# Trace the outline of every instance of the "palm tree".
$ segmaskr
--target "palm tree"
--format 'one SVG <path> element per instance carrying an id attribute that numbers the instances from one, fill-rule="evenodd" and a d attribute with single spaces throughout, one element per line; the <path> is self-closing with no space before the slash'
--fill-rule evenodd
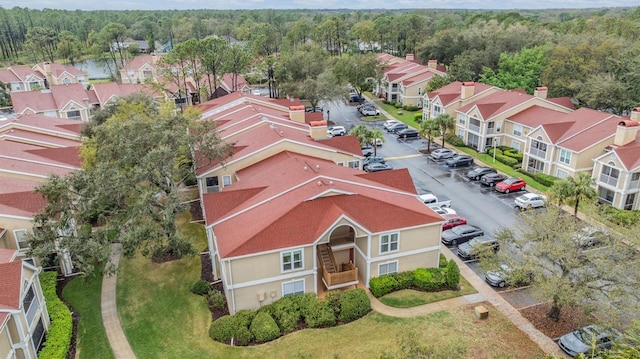
<path id="1" fill-rule="evenodd" d="M 372 143 L 374 150 L 374 156 L 377 156 L 377 147 L 378 147 L 377 143 L 379 142 L 383 143 L 385 142 L 383 134 L 380 129 L 371 129 L 373 130 L 369 130 L 369 137 L 370 143 Z"/>
<path id="2" fill-rule="evenodd" d="M 579 203 L 583 200 L 589 200 L 594 199 L 597 195 L 597 193 L 593 187 L 595 184 L 595 180 L 587 173 L 582 172 L 577 174 L 576 178 L 570 177 L 568 178 L 570 185 L 570 190 L 571 198 L 575 201 L 574 210 L 574 217 L 577 217 Z"/>
<path id="3" fill-rule="evenodd" d="M 437 123 L 441 133 L 442 139 L 442 148 L 445 144 L 445 136 L 448 131 L 453 131 L 455 128 L 455 120 L 450 114 L 443 113 L 439 115 L 433 120 Z"/>
<path id="4" fill-rule="evenodd" d="M 360 124 L 349 131 L 349 134 L 357 136 L 359 142 L 361 146 L 365 146 L 366 144 L 370 143 L 370 132 L 371 132 L 369 128 L 363 124 Z"/>
<path id="5" fill-rule="evenodd" d="M 438 123 L 434 120 L 425 120 L 420 123 L 419 132 L 420 136 L 427 139 L 427 152 L 430 152 L 430 145 L 434 137 L 440 135 L 440 127 Z"/>
<path id="6" fill-rule="evenodd" d="M 568 179 L 564 179 L 557 181 L 550 187 L 549 192 L 549 198 L 557 200 L 558 207 L 560 207 L 564 204 L 565 200 L 571 196 L 571 190 L 572 186 Z"/>

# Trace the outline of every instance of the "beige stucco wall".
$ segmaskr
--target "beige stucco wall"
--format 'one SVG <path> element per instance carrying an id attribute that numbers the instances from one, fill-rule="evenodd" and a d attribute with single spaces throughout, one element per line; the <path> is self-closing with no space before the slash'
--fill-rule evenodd
<path id="1" fill-rule="evenodd" d="M 378 261 L 375 260 L 371 262 L 370 272 L 371 274 L 371 278 L 379 276 L 378 271 L 379 264 L 382 264 L 397 261 L 398 263 L 398 272 L 409 271 L 421 268 L 435 267 L 438 265 L 438 261 L 440 250 L 434 250 L 428 252 L 399 257 L 394 259 L 389 259 Z"/>
<path id="2" fill-rule="evenodd" d="M 303 268 L 292 271 L 282 272 L 281 261 L 281 251 L 272 252 L 260 255 L 233 259 L 230 262 L 232 277 L 232 282 L 228 280 L 226 284 L 231 284 L 238 285 L 245 282 L 255 281 L 281 276 L 292 275 L 296 272 L 313 269 L 314 260 L 313 255 L 313 247 L 309 246 L 295 249 L 303 249 Z M 229 274 L 229 262 L 223 262 L 227 274 Z"/>
<path id="3" fill-rule="evenodd" d="M 281 298 L 282 298 L 282 283 L 289 282 L 294 280 L 305 279 L 305 293 L 315 293 L 316 289 L 314 286 L 314 276 L 310 274 L 289 279 L 255 285 L 247 287 L 234 289 L 232 294 L 232 290 L 227 290 L 226 296 L 229 303 L 229 307 L 230 311 L 233 311 L 233 305 L 232 301 L 234 301 L 236 311 L 243 309 L 258 309 L 262 306 L 267 305 Z M 264 292 L 264 296 L 265 300 L 261 302 L 258 299 L 259 293 Z"/>
<path id="4" fill-rule="evenodd" d="M 11 353 L 11 346 L 10 344 L 8 331 L 6 327 L 2 327 L 1 329 L 0 327 L 0 358 L 8 358 L 10 353 Z"/>
<path id="5" fill-rule="evenodd" d="M 32 221 L 29 219 L 20 219 L 5 217 L 0 215 L 0 228 L 6 229 L 6 233 L 0 239 L 0 248 L 4 248 L 16 250 L 18 249 L 13 230 L 25 229 L 30 231 L 32 227 Z"/>
<path id="6" fill-rule="evenodd" d="M 399 252 L 404 252 L 418 250 L 427 247 L 436 246 L 439 244 L 441 232 L 441 225 L 430 225 L 425 227 L 413 228 L 399 232 Z M 385 234 L 398 233 L 398 231 L 391 231 L 378 234 L 373 236 L 371 249 L 372 253 L 372 258 L 379 256 L 386 256 L 391 255 L 397 252 L 385 253 L 380 253 L 380 237 Z"/>

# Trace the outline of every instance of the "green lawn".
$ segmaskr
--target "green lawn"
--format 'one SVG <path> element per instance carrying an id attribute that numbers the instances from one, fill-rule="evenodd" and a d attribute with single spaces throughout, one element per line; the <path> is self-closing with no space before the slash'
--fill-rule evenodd
<path id="1" fill-rule="evenodd" d="M 406 308 L 413 307 L 438 301 L 471 294 L 477 293 L 477 290 L 462 276 L 460 281 L 461 291 L 456 291 L 448 290 L 436 292 L 423 292 L 409 289 L 407 290 L 402 290 L 388 294 L 379 298 L 381 302 L 389 306 L 400 308 Z"/>
<path id="2" fill-rule="evenodd" d="M 97 358 L 110 359 L 114 357 L 107 339 L 102 320 L 101 313 L 101 306 L 100 302 L 101 296 L 102 276 L 93 276 L 89 277 L 80 277 L 76 278 L 66 285 L 63 291 L 64 300 L 72 306 L 73 310 L 80 314 L 80 320 L 78 324 L 78 339 L 76 348 L 77 354 L 76 358 L 83 359 L 90 359 Z"/>
<path id="3" fill-rule="evenodd" d="M 366 93 L 367 96 L 378 106 L 384 110 L 388 113 L 394 118 L 407 124 L 417 129 L 419 126 L 418 122 L 415 121 L 414 115 L 417 113 L 422 113 L 422 108 L 417 111 L 407 111 L 400 109 L 398 109 L 393 106 L 388 104 L 383 104 L 382 99 L 376 98 L 372 93 Z"/>

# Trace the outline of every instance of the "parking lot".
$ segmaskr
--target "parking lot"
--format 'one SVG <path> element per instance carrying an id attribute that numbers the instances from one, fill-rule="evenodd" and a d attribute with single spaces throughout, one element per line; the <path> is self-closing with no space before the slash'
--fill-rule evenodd
<path id="1" fill-rule="evenodd" d="M 347 131 L 364 122 L 368 127 L 380 129 L 383 133 L 385 142 L 377 151 L 378 156 L 384 157 L 390 165 L 396 168 L 407 168 L 411 174 L 416 188 L 419 193 L 433 192 L 438 195 L 443 195 L 451 199 L 452 203 L 451 207 L 459 214 L 465 217 L 469 224 L 477 225 L 484 230 L 486 236 L 492 236 L 495 230 L 503 226 L 511 226 L 517 219 L 517 211 L 514 207 L 514 198 L 526 192 L 522 191 L 505 194 L 497 192 L 493 187 L 482 186 L 478 181 L 471 181 L 464 175 L 475 166 L 451 168 L 447 167 L 444 161 L 435 161 L 419 151 L 427 149 L 427 141 L 423 139 L 398 140 L 396 135 L 387 133 L 383 127 L 384 120 L 374 121 L 364 121 L 356 111 L 355 106 L 346 105 L 339 107 L 332 105 L 331 110 L 331 118 L 336 124 L 345 126 Z M 536 302 L 530 294 L 527 288 L 516 290 L 496 289 L 517 308 L 529 306 Z M 479 275 L 484 277 L 474 261 L 466 261 L 467 265 Z M 432 144 L 432 149 L 439 147 Z"/>

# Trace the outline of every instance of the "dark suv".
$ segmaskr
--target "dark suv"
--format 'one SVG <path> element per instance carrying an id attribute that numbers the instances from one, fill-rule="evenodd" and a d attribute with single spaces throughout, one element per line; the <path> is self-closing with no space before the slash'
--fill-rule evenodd
<path id="1" fill-rule="evenodd" d="M 404 123 L 398 123 L 396 124 L 387 128 L 387 132 L 394 133 L 396 133 L 400 131 L 408 128 L 408 125 Z"/>

